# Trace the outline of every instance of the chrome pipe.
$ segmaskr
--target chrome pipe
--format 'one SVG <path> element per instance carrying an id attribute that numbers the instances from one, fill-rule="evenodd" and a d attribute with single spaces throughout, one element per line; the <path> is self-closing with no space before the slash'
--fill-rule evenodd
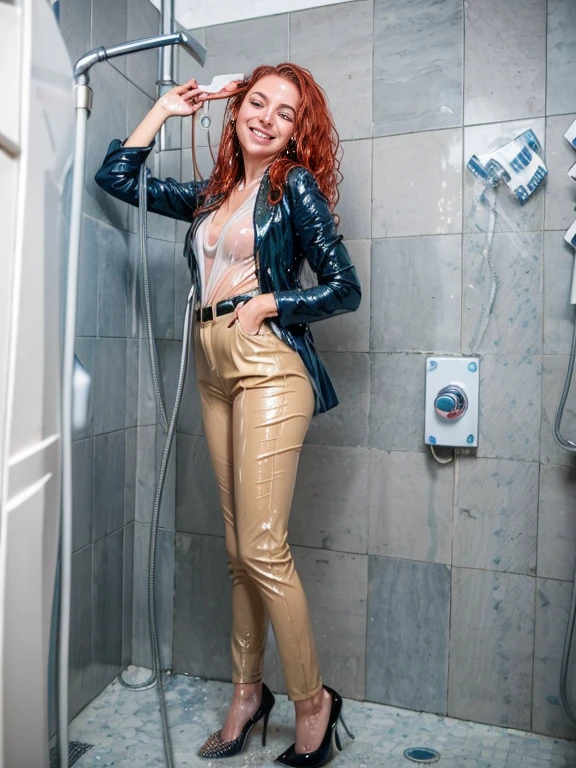
<path id="1" fill-rule="evenodd" d="M 173 73 L 174 67 L 174 61 L 172 48 L 165 49 L 160 52 L 159 59 L 159 65 L 157 87 L 157 97 L 161 96 L 175 84 Z M 174 0 L 162 0 L 161 5 L 161 33 L 165 35 L 174 33 Z"/>
<path id="2" fill-rule="evenodd" d="M 79 84 L 81 77 L 86 77 L 89 70 L 96 63 L 120 56 L 151 49 L 175 45 L 181 45 L 187 53 L 203 66 L 205 61 L 206 50 L 198 41 L 186 32 L 180 31 L 179 32 L 146 38 L 105 47 L 96 48 L 82 56 L 76 63 L 73 74 L 75 83 Z"/>

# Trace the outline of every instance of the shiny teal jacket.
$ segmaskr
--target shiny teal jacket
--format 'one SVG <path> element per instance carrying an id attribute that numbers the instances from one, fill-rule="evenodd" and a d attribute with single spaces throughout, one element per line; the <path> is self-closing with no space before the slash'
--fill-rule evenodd
<path id="1" fill-rule="evenodd" d="M 320 191 L 312 173 L 299 165 L 289 172 L 282 200 L 274 206 L 268 202 L 269 180 L 267 171 L 263 176 L 255 203 L 254 220 L 256 270 L 261 293 L 274 293 L 278 313 L 277 317 L 266 319 L 278 336 L 298 352 L 309 374 L 315 395 L 315 413 L 322 413 L 336 406 L 338 401 L 332 382 L 315 348 L 309 323 L 357 309 L 361 299 L 361 290 L 355 269 L 336 229 L 327 201 Z M 193 247 L 195 229 L 206 214 L 194 215 L 208 182 L 181 183 L 169 178 L 162 180 L 151 177 L 148 172 L 148 211 L 192 223 L 185 240 L 184 250 L 196 289 L 196 296 L 201 298 L 200 275 Z M 119 140 L 113 140 L 110 145 L 101 167 L 95 177 L 98 184 L 110 194 L 133 205 L 138 205 L 138 174 L 153 145 L 145 148 L 125 148 Z M 317 275 L 318 285 L 303 289 L 298 277 L 304 258 Z"/>

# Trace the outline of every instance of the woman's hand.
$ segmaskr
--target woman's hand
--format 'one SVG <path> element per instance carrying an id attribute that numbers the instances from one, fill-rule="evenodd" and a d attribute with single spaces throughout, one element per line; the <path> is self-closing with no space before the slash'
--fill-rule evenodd
<path id="1" fill-rule="evenodd" d="M 200 109 L 205 98 L 203 93 L 197 87 L 196 79 L 191 79 L 187 83 L 174 87 L 160 98 L 125 142 L 124 147 L 146 147 L 150 145 L 167 119 L 172 116 L 187 116 L 192 115 Z"/>
<path id="2" fill-rule="evenodd" d="M 161 97 L 156 103 L 158 108 L 167 113 L 166 117 L 173 116 L 188 116 L 192 115 L 200 109 L 204 100 L 206 99 L 206 94 L 198 88 L 197 80 L 193 78 L 181 85 L 176 86 Z"/>
<path id="3" fill-rule="evenodd" d="M 277 308 L 273 293 L 259 294 L 248 300 L 237 305 L 234 311 L 233 318 L 229 325 L 231 326 L 235 322 L 239 322 L 242 330 L 249 335 L 258 335 L 263 320 L 267 317 L 272 317 L 277 315 Z"/>

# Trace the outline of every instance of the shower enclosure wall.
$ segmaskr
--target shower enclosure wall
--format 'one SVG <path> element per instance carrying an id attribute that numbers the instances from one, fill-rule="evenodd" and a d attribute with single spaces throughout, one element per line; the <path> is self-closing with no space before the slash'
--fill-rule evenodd
<path id="1" fill-rule="evenodd" d="M 294 555 L 309 597 L 324 679 L 346 696 L 572 738 L 558 704 L 559 669 L 576 554 L 576 477 L 571 457 L 554 444 L 551 425 L 565 371 L 573 321 L 568 296 L 573 256 L 561 237 L 573 218 L 574 186 L 564 173 L 574 160 L 562 133 L 575 118 L 576 12 L 571 0 L 474 0 L 416 0 L 403 6 L 390 0 L 356 1 L 191 31 L 209 52 L 204 71 L 180 57 L 178 79 L 252 70 L 255 65 L 290 60 L 309 67 L 328 93 L 344 149 L 339 225 L 363 283 L 363 302 L 358 312 L 315 325 L 312 330 L 339 392 L 340 407 L 314 419 L 301 458 L 290 529 Z M 94 106 L 89 131 L 77 352 L 95 380 L 90 425 L 75 441 L 75 531 L 71 717 L 99 692 L 126 663 L 149 665 L 146 582 L 148 536 L 159 444 L 137 279 L 136 217 L 133 211 L 99 192 L 92 180 L 110 138 L 125 136 L 152 104 L 157 58 L 146 54 L 103 65 L 93 74 Z M 158 561 L 159 622 L 163 659 L 176 672 L 230 680 L 228 582 L 221 515 L 201 422 L 191 367 L 162 511 Z M 522 208 L 501 190 L 493 257 L 502 282 L 483 344 L 479 451 L 443 467 L 433 461 L 423 445 L 424 359 L 430 353 L 468 353 L 477 318 L 490 293 L 489 273 L 481 254 L 488 218 L 482 205 L 471 215 L 478 189 L 464 162 L 473 152 L 532 127 L 545 147 L 549 176 L 546 187 Z M 150 216 L 151 283 L 161 371 L 168 402 L 174 396 L 183 312 L 190 279 L 181 252 L 186 225 Z M 146 0 L 112 0 L 91 4 L 61 0 L 61 25 L 73 58 L 93 46 L 156 33 L 159 15 Z M 170 148 L 152 161 L 159 174 L 191 179 L 190 122 L 171 120 Z M 266 680 L 275 691 L 284 689 L 271 631 Z M 205 134 L 200 135 L 202 171 L 211 168 Z M 568 408 L 565 432 L 576 429 L 576 418 Z M 506 35 L 510 18 L 522 34 Z M 215 117 L 224 105 L 212 104 Z"/>
<path id="2" fill-rule="evenodd" d="M 146 567 L 138 551 L 134 558 L 134 540 L 147 548 L 156 474 L 156 420 L 153 401 L 147 398 L 148 363 L 138 277 L 138 244 L 136 212 L 106 196 L 92 181 L 111 137 L 126 137 L 128 125 L 135 126 L 153 104 L 157 71 L 158 51 L 150 51 L 100 64 L 90 72 L 95 104 L 88 127 L 86 182 L 83 204 L 76 353 L 92 376 L 89 422 L 85 429 L 76 432 L 73 448 L 73 480 L 74 506 L 70 664 L 70 715 L 71 719 L 130 662 L 150 664 L 149 655 L 141 658 L 133 644 L 133 619 L 137 638 L 141 615 L 132 612 L 134 567 L 142 596 L 146 591 Z M 147 2 L 87 4 L 65 3 L 60 7 L 61 27 L 73 61 L 91 48 L 159 34 L 159 13 Z M 154 291 L 154 325 L 160 339 L 174 338 L 174 253 L 175 223 L 149 215 L 149 254 L 151 281 L 160 288 Z M 179 143 L 179 125 L 172 125 L 167 134 L 167 150 L 155 158 L 157 172 L 179 176 Z M 159 534 L 161 571 L 167 562 L 163 551 L 168 534 L 164 528 Z M 170 666 L 170 641 L 163 646 L 163 660 Z M 167 510 L 171 507 L 169 483 L 163 495 Z"/>

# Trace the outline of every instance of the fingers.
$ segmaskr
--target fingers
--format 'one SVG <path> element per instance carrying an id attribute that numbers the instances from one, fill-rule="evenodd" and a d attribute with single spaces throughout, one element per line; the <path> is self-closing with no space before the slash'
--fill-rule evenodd
<path id="1" fill-rule="evenodd" d="M 179 93 L 183 93 L 189 90 L 198 88 L 198 84 L 196 78 L 192 78 L 188 81 L 178 86 L 175 86 L 174 90 Z"/>
<path id="2" fill-rule="evenodd" d="M 238 92 L 246 89 L 245 81 L 232 81 L 217 93 L 207 93 L 206 98 L 210 100 L 229 99 Z"/>
<path id="3" fill-rule="evenodd" d="M 204 101 L 204 93 L 196 88 L 180 94 L 180 97 L 184 103 L 190 115 L 195 113 L 201 108 Z"/>

